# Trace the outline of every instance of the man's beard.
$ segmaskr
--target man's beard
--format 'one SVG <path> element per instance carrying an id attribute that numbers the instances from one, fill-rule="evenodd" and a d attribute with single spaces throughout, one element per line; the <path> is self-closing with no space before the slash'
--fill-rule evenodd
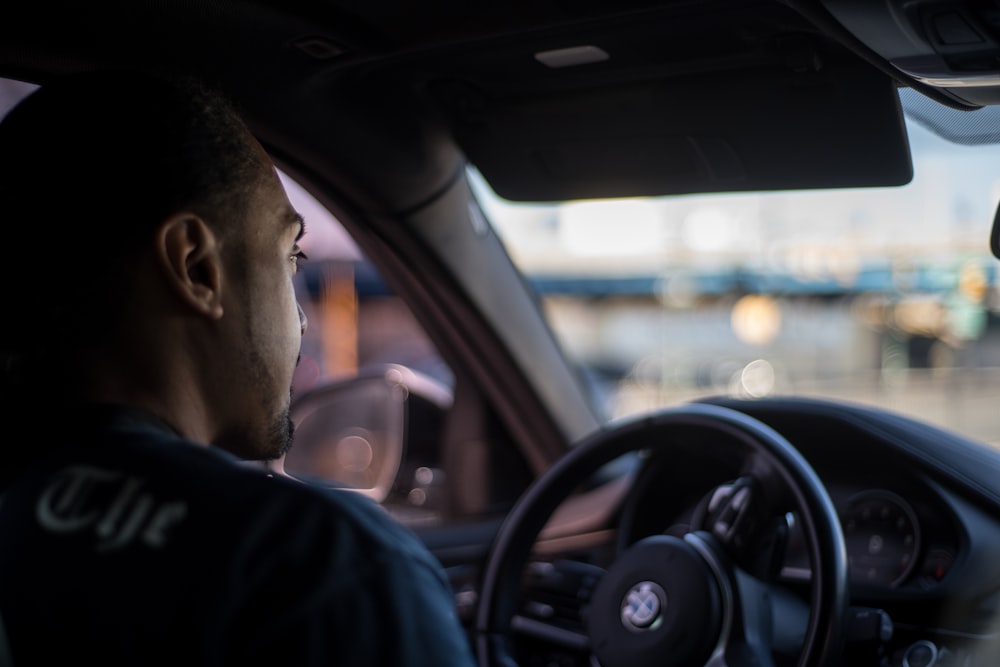
<path id="1" fill-rule="evenodd" d="M 287 410 L 285 410 L 275 418 L 263 434 L 258 433 L 255 438 L 253 431 L 243 428 L 238 428 L 223 434 L 212 443 L 245 461 L 260 461 L 264 462 L 278 460 L 286 454 L 291 447 L 293 439 L 294 425 Z"/>
<path id="2" fill-rule="evenodd" d="M 274 460 L 283 457 L 290 449 L 293 443 L 295 427 L 288 410 L 284 410 L 273 422 L 271 426 L 268 430 L 263 460 Z"/>

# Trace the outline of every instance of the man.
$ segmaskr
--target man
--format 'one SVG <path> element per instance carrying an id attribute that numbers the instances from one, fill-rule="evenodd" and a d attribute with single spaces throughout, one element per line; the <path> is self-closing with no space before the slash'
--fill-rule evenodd
<path id="1" fill-rule="evenodd" d="M 288 415 L 291 381 L 306 323 L 292 291 L 304 221 L 291 207 L 268 156 L 221 97 L 198 87 L 125 73 L 92 73 L 50 82 L 28 97 L 0 123 L 0 216 L 5 234 L 2 264 L 5 322 L 0 326 L 5 424 L 3 496 L 0 508 L 0 616 L 15 666 L 98 663 L 105 665 L 472 665 L 472 657 L 440 567 L 414 537 L 366 499 L 346 491 L 324 491 L 243 465 L 240 461 L 276 459 L 290 446 L 292 428 Z"/>

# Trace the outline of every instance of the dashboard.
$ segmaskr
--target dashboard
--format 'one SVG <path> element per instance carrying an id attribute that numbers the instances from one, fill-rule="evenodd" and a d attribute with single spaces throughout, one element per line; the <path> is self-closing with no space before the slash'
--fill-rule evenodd
<path id="1" fill-rule="evenodd" d="M 818 400 L 777 398 L 748 401 L 720 398 L 705 401 L 747 413 L 775 429 L 800 451 L 816 472 L 834 504 L 845 539 L 851 610 L 847 625 L 848 664 L 910 667 L 953 664 L 968 667 L 1000 663 L 1000 453 L 988 447 L 905 417 L 868 408 Z M 616 503 L 603 503 L 613 508 L 604 532 L 594 530 L 595 545 L 560 556 L 598 566 L 645 538 L 658 535 L 681 536 L 704 527 L 701 518 L 714 491 L 745 474 L 745 464 L 722 447 L 679 437 L 677 443 L 637 456 L 631 465 L 631 477 Z M 784 535 L 774 584 L 803 597 L 812 575 L 800 519 L 792 507 L 780 519 Z M 534 598 L 548 584 L 535 580 Z M 614 542 L 610 551 L 598 534 Z"/>

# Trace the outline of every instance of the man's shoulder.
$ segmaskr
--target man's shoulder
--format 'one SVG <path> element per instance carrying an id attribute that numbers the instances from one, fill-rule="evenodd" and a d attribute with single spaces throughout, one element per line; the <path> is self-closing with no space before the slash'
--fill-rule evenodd
<path id="1" fill-rule="evenodd" d="M 315 482 L 292 479 L 276 475 L 268 480 L 274 487 L 274 496 L 281 496 L 288 504 L 287 512 L 305 524 L 316 522 L 327 525 L 339 539 L 345 539 L 369 554 L 375 549 L 390 553 L 393 558 L 399 555 L 424 558 L 427 552 L 413 533 L 395 519 L 382 507 L 373 500 L 349 488 L 331 486 Z M 325 530 L 318 525 L 304 526 L 304 530 Z"/>

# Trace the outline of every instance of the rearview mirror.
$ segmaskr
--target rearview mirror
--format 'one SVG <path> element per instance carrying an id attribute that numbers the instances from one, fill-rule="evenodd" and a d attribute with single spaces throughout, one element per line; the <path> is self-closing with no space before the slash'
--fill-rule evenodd
<path id="1" fill-rule="evenodd" d="M 991 250 L 994 256 L 1000 259 L 1000 202 L 998 202 L 997 209 L 994 218 L 991 235 L 990 244 Z"/>

